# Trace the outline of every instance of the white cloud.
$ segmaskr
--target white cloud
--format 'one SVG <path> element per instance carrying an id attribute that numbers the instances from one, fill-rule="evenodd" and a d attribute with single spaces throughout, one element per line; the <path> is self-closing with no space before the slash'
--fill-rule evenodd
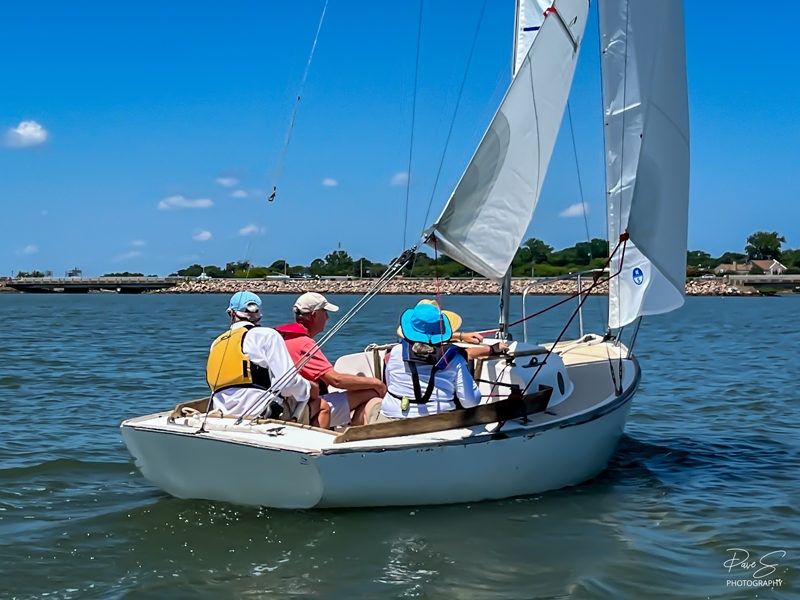
<path id="1" fill-rule="evenodd" d="M 579 203 L 570 206 L 565 210 L 560 213 L 560 217 L 580 217 L 584 215 L 584 211 L 587 215 L 589 212 L 589 206 L 585 203 Z"/>
<path id="2" fill-rule="evenodd" d="M 395 186 L 399 186 L 406 185 L 408 181 L 408 172 L 399 172 L 394 174 L 391 180 L 391 185 Z"/>
<path id="3" fill-rule="evenodd" d="M 38 253 L 39 251 L 38 247 L 35 245 L 31 244 L 26 246 L 17 252 L 19 254 L 26 255 L 30 255 Z"/>
<path id="4" fill-rule="evenodd" d="M 231 197 L 236 198 L 246 198 L 248 197 L 248 193 L 246 191 L 242 190 L 235 190 L 231 195 Z"/>
<path id="5" fill-rule="evenodd" d="M 264 232 L 265 228 L 261 226 L 260 231 L 258 226 L 254 224 L 251 224 L 239 230 L 239 235 L 243 236 L 252 235 Z"/>
<path id="6" fill-rule="evenodd" d="M 228 188 L 236 186 L 238 183 L 238 179 L 231 177 L 220 177 L 216 179 L 216 183 L 224 187 L 228 187 Z"/>
<path id="7" fill-rule="evenodd" d="M 162 199 L 158 205 L 158 210 L 165 210 L 191 208 L 208 208 L 214 205 L 210 199 L 188 199 L 181 195 L 177 195 Z"/>
<path id="8" fill-rule="evenodd" d="M 132 243 L 133 246 L 137 247 L 141 247 L 146 245 L 146 242 L 143 240 L 134 240 Z"/>
<path id="9" fill-rule="evenodd" d="M 204 230 L 197 230 L 194 234 L 192 238 L 194 241 L 198 241 L 203 242 L 210 240 L 212 236 L 210 231 Z"/>
<path id="10" fill-rule="evenodd" d="M 6 133 L 5 140 L 5 144 L 10 147 L 29 147 L 38 145 L 43 143 L 47 140 L 48 132 L 40 125 L 34 121 L 23 121 L 15 128 L 9 129 Z"/>
<path id="11" fill-rule="evenodd" d="M 336 179 L 330 178 L 324 178 L 322 181 L 322 186 L 325 187 L 334 187 L 338 186 L 338 182 Z"/>
<path id="12" fill-rule="evenodd" d="M 119 262 L 135 258 L 142 256 L 142 252 L 137 250 L 131 251 L 115 256 L 112 260 L 114 262 Z"/>

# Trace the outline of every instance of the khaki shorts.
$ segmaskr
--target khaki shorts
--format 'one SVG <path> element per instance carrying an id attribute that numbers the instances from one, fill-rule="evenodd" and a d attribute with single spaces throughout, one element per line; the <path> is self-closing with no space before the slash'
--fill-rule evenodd
<path id="1" fill-rule="evenodd" d="M 375 405 L 367 416 L 367 424 L 392 422 L 395 421 L 402 420 L 402 418 L 389 417 L 380 412 L 381 404 Z"/>
<path id="2" fill-rule="evenodd" d="M 294 398 L 290 397 L 291 398 L 283 398 L 282 403 L 283 411 L 280 417 L 280 420 L 287 421 L 291 420 L 298 405 L 298 403 Z M 304 425 L 310 425 L 310 411 L 307 403 L 306 403 L 299 417 L 297 422 Z"/>

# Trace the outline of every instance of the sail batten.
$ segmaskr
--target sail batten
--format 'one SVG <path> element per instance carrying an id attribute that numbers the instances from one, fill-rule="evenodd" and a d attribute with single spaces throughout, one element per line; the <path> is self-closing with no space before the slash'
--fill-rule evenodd
<path id="1" fill-rule="evenodd" d="M 462 177 L 434 226 L 434 237 L 428 243 L 453 259 L 487 277 L 498 280 L 504 276 L 516 253 L 534 212 L 566 106 L 588 13 L 588 0 L 557 0 L 542 18 L 542 23 L 517 71 L 501 104 Z"/>

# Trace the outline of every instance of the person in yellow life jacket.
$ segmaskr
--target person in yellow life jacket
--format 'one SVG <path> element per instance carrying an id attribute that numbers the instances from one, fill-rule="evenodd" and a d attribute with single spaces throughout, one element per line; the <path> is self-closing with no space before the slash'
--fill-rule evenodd
<path id="1" fill-rule="evenodd" d="M 231 324 L 229 330 L 217 337 L 210 349 L 206 372 L 207 382 L 212 391 L 213 409 L 219 409 L 224 415 L 255 416 L 265 411 L 264 416 L 308 423 L 309 419 L 306 405 L 312 397 L 318 398 L 318 388 L 304 379 L 294 371 L 294 366 L 281 335 L 273 329 L 257 326 L 261 318 L 261 299 L 249 290 L 233 294 L 227 310 Z M 265 392 L 272 388 L 279 394 L 269 402 L 271 395 Z"/>

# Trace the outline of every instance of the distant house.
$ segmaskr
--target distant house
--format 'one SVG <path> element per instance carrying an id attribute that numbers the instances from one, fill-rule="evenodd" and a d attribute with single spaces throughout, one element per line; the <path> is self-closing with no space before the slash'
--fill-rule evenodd
<path id="1" fill-rule="evenodd" d="M 782 275 L 787 269 L 787 267 L 775 259 L 768 260 L 751 260 L 741 264 L 735 262 L 727 264 L 720 264 L 715 269 L 715 274 L 723 274 L 729 272 L 740 274 L 749 274 L 751 270 L 754 266 L 758 266 L 765 274 L 772 275 Z"/>

